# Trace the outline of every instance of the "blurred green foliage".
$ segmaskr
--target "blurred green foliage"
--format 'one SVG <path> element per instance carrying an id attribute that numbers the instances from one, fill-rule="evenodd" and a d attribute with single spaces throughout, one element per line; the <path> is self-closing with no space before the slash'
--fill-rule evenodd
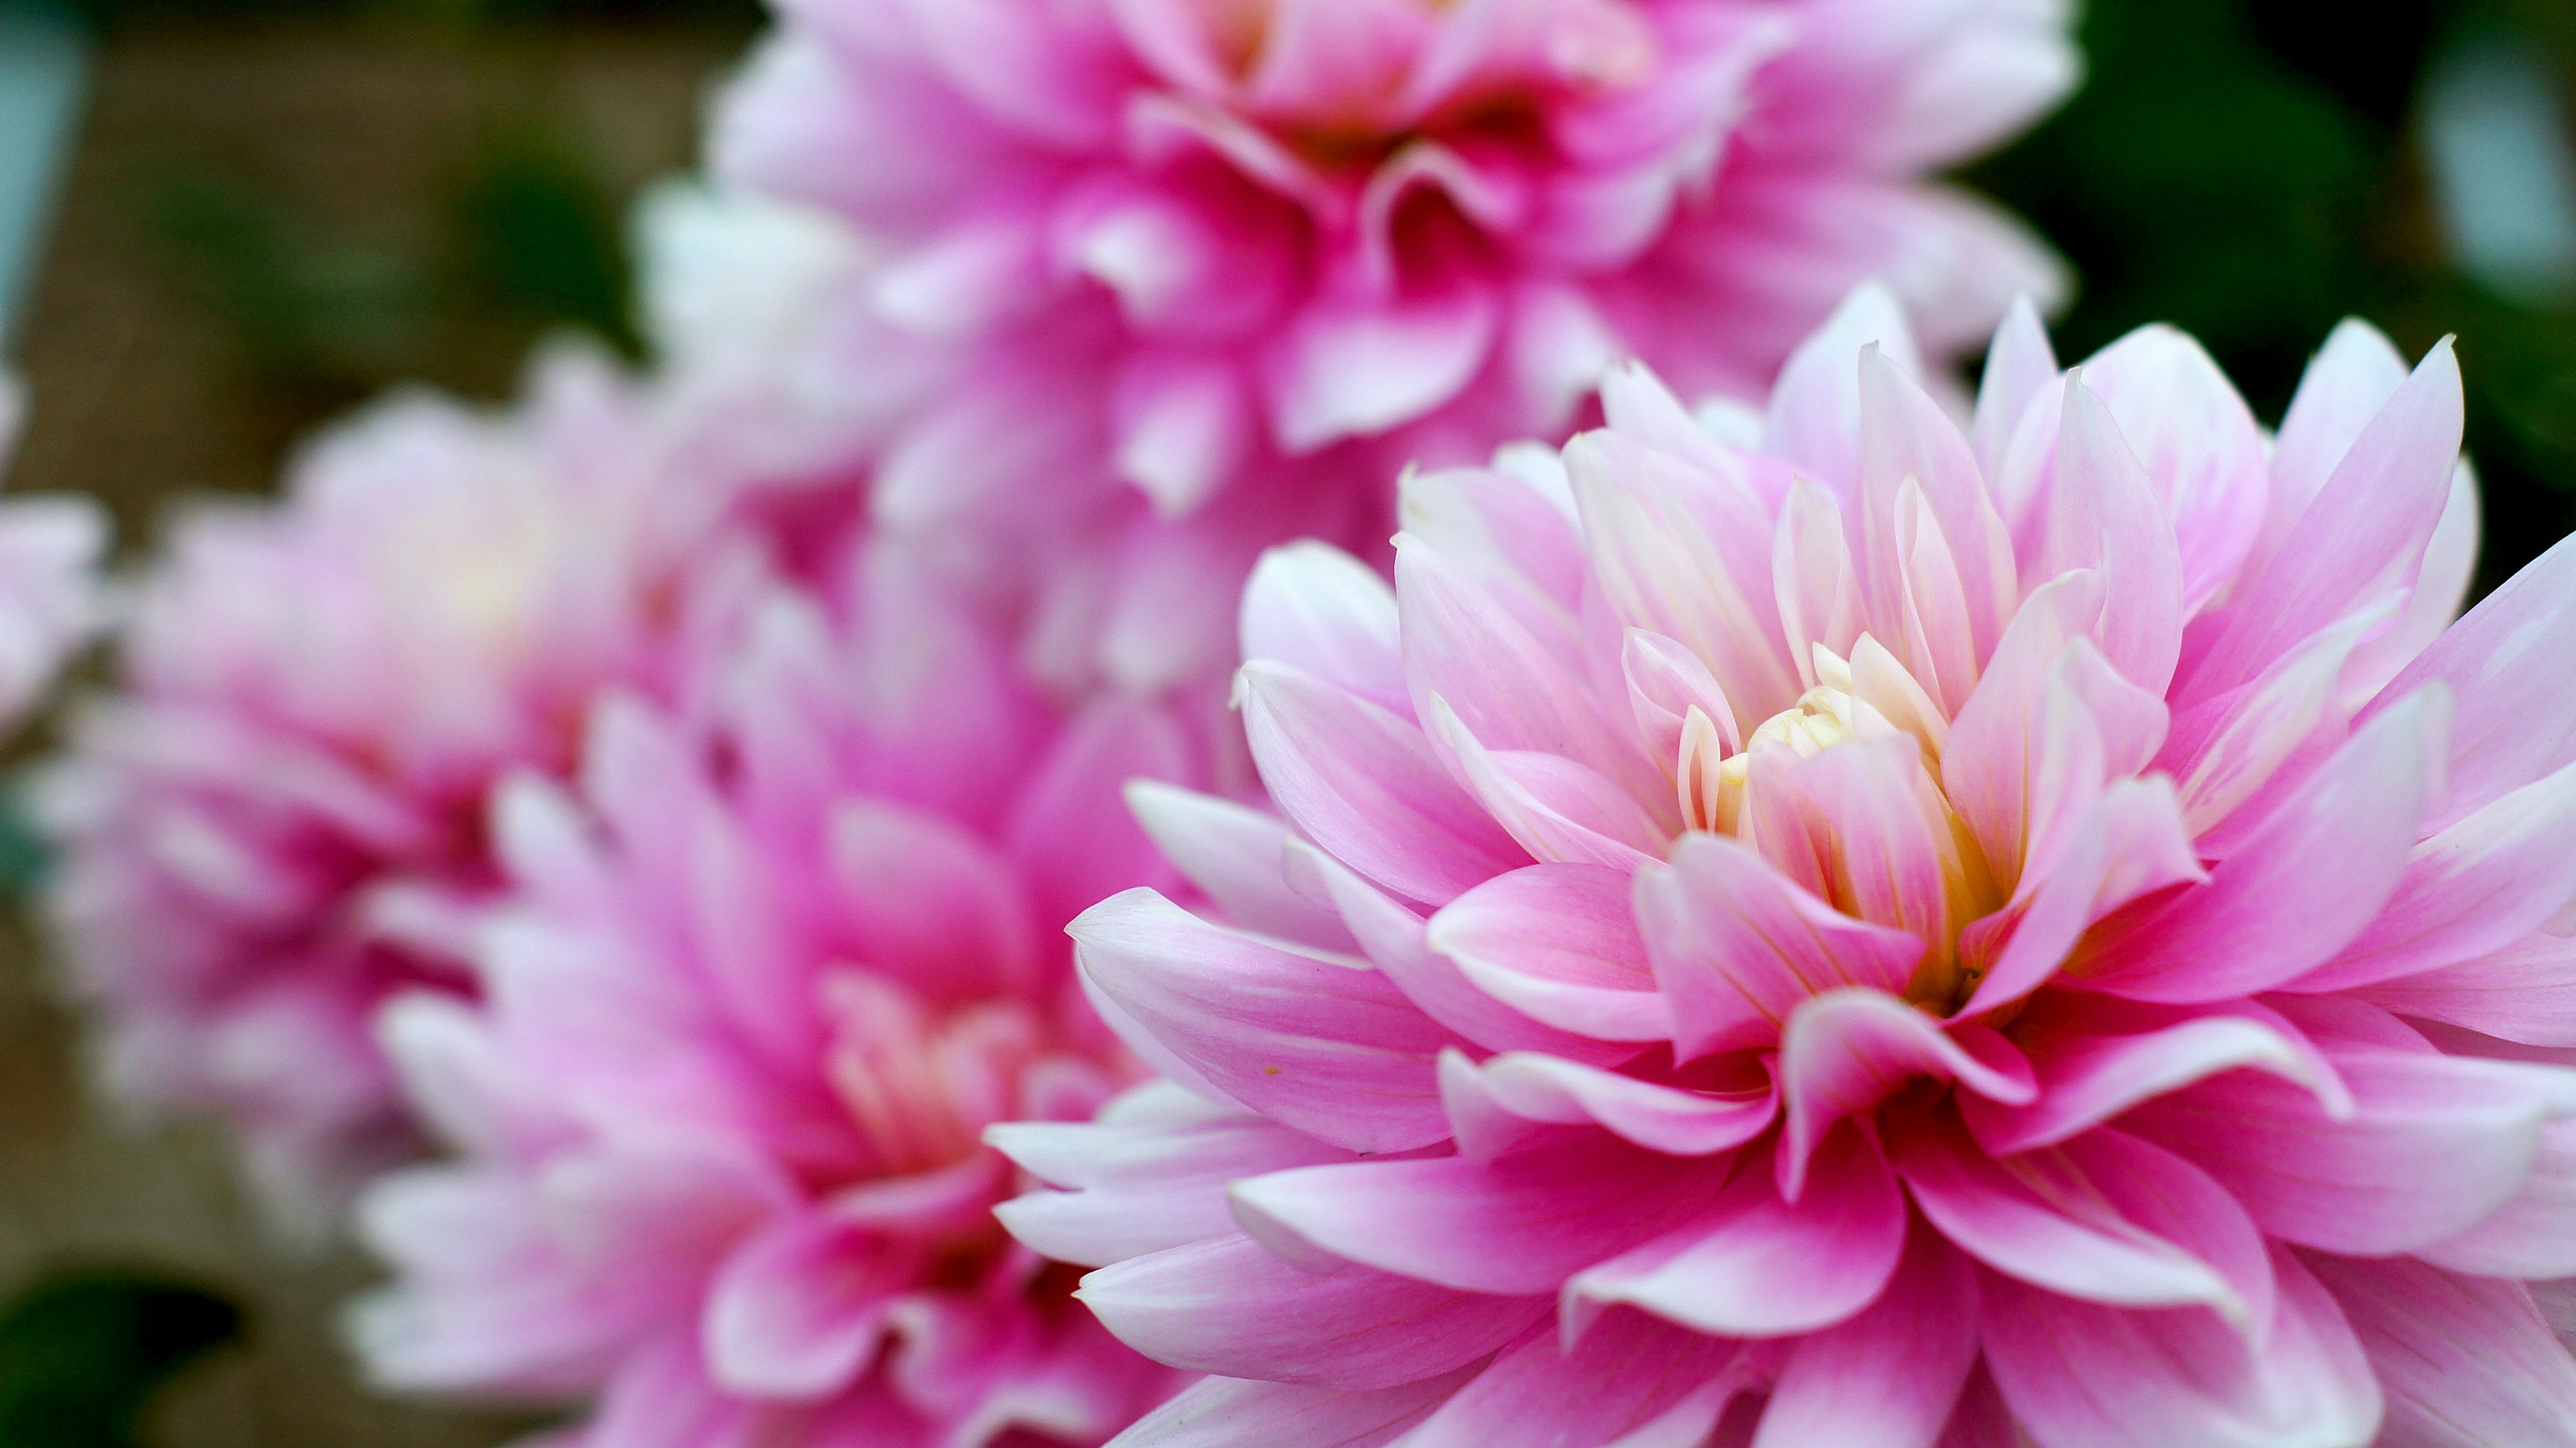
<path id="1" fill-rule="evenodd" d="M 241 1317 L 232 1304 L 186 1284 L 147 1274 L 111 1270 L 64 1274 L 40 1281 L 0 1308 L 0 1448 L 137 1448 L 141 1420 L 156 1390 L 191 1361 L 240 1335 Z"/>
<path id="2" fill-rule="evenodd" d="M 2576 309 L 2517 301 L 2482 288 L 2450 267 L 2431 214 L 2414 132 L 2426 64 L 2471 33 L 2507 33 L 2538 50 L 2576 82 L 2576 5 L 2564 0 L 2090 0 L 2082 27 L 2090 80 L 2060 115 L 1970 177 L 2028 218 L 2075 262 L 2083 289 L 2058 328 L 2062 350 L 2072 359 L 2147 321 L 2169 321 L 2199 336 L 2267 418 L 2276 422 L 2308 357 L 2341 317 L 2360 314 L 2385 328 L 2412 355 L 2455 332 L 2471 394 L 2469 446 L 2480 468 L 2488 514 L 2480 587 L 2491 587 L 2576 525 Z"/>

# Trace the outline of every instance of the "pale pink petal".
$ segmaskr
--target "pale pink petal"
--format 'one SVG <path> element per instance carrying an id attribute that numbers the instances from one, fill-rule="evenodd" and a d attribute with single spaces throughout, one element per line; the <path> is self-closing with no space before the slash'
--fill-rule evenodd
<path id="1" fill-rule="evenodd" d="M 1792 353 L 1772 391 L 1762 450 L 1794 462 L 1804 473 L 1847 497 L 1857 488 L 1859 472 L 1860 377 L 1858 360 L 1864 347 L 1875 344 L 1903 370 L 1920 375 L 1921 361 L 1902 307 L 1886 288 L 1873 282 L 1852 291 L 1829 320 Z"/>
<path id="2" fill-rule="evenodd" d="M 2023 419 L 2060 375 L 2057 359 L 2037 311 L 2028 297 L 2017 298 L 1994 333 L 1979 386 L 1971 430 L 1972 448 L 1989 486 L 2002 486 L 2004 455 Z M 1996 500 L 2009 525 L 2018 519 L 2014 501 L 1999 495 Z"/>
<path id="3" fill-rule="evenodd" d="M 1072 927 L 1085 975 L 1169 1048 L 1234 1099 L 1336 1143 L 1362 1150 L 1402 1150 L 1443 1139 L 1448 1131 L 1439 1110 L 1433 1060 L 1446 1036 L 1375 972 L 1324 964 L 1273 949 L 1199 921 L 1147 889 L 1120 894 L 1085 913 Z"/>
<path id="4" fill-rule="evenodd" d="M 2401 354 L 2375 327 L 2354 317 L 2341 321 L 2309 363 L 2284 420 L 2273 461 L 2271 497 L 2261 541 L 2248 562 L 2254 569 L 2266 564 L 2371 421 L 2405 383 L 2409 371 Z"/>
<path id="5" fill-rule="evenodd" d="M 1820 993 L 1797 1006 L 1782 1033 L 1777 1068 L 1786 1126 L 1781 1148 L 1785 1192 L 1797 1195 L 1808 1160 L 1838 1121 L 1876 1106 L 1915 1077 L 1954 1080 L 1971 1092 L 2013 1105 L 2031 1101 L 2036 1090 L 2028 1063 L 2005 1038 L 1979 1025 L 1945 1027 L 1897 996 L 1855 985 Z"/>
<path id="6" fill-rule="evenodd" d="M 1285 852 L 1294 835 L 1278 817 L 1233 802 L 1149 780 L 1131 781 L 1124 792 L 1130 809 L 1165 858 L 1223 911 L 1230 925 L 1326 950 L 1352 951 L 1356 945 L 1337 912 L 1296 892 L 1286 879 Z"/>
<path id="7" fill-rule="evenodd" d="M 1418 727 L 1289 666 L 1258 662 L 1246 665 L 1240 677 L 1244 723 L 1252 751 L 1275 802 L 1306 835 L 1378 883 L 1416 900 L 1439 904 L 1528 858 L 1449 777 Z"/>
<path id="8" fill-rule="evenodd" d="M 1539 1332 L 1507 1350 L 1406 1439 L 1407 1448 L 1478 1448 L 1509 1441 L 1611 1444 L 1652 1425 L 1725 1372 L 1738 1350 L 1735 1344 L 1639 1317 L 1624 1315 L 1566 1348 L 1549 1332 Z"/>
<path id="9" fill-rule="evenodd" d="M 1442 1058 L 1443 1093 L 1455 1125 L 1469 1106 L 1480 1116 L 1500 1111 L 1515 1120 L 1522 1138 L 1540 1124 L 1597 1125 L 1637 1145 L 1675 1155 L 1708 1155 L 1741 1146 L 1768 1128 L 1777 1113 L 1776 1092 L 1764 1085 L 1729 1091 L 1682 1090 L 1533 1052 L 1498 1054 L 1479 1065 L 1452 1051 Z M 1495 1153 L 1477 1149 L 1462 1123 L 1457 1135 L 1462 1151 L 1487 1157 Z"/>
<path id="10" fill-rule="evenodd" d="M 1960 1015 L 1967 1018 L 2004 1007 L 2038 989 L 2056 975 L 2086 931 L 2127 904 L 2169 886 L 2206 880 L 2169 781 L 2153 777 L 2120 781 L 2104 792 L 2090 813 L 2066 832 L 2064 846 L 2024 906 L 1973 923 L 1961 937 L 1963 955 L 1992 961 Z M 2008 926 L 2012 933 L 1997 952 L 1992 939 Z"/>
<path id="11" fill-rule="evenodd" d="M 1542 864 L 1503 874 L 1459 897 L 1431 918 L 1427 944 L 1452 962 L 1473 987 L 1533 1019 L 1564 1030 L 1607 1041 L 1653 1041 L 1670 1037 L 1673 1024 L 1630 907 L 1631 887 L 1625 872 L 1584 865 Z"/>
<path id="12" fill-rule="evenodd" d="M 1434 1378 L 1478 1362 L 1548 1317 L 1547 1297 L 1502 1297 L 1456 1291 L 1355 1265 L 1318 1273 L 1284 1262 L 1247 1237 L 1231 1235 L 1126 1260 L 1087 1275 L 1078 1296 L 1112 1332 L 1150 1357 L 1185 1370 L 1370 1391 Z"/>
<path id="13" fill-rule="evenodd" d="M 2159 324 L 2134 331 L 2082 364 L 2084 387 L 2098 393 L 2169 517 L 2185 574 L 2179 602 L 2186 616 L 2232 583 L 2262 527 L 2270 502 L 2270 450 L 2251 412 L 2213 360 L 2189 337 Z M 2065 466 L 2071 436 L 2061 439 L 2060 468 Z M 2160 689 L 2163 678 L 2144 681 Z"/>
<path id="14" fill-rule="evenodd" d="M 2394 1448 L 2549 1442 L 2576 1436 L 2576 1362 L 2552 1334 L 2525 1290 L 2517 1283 L 2461 1276 L 2404 1259 L 2362 1260 L 2305 1254 L 2304 1259 L 2336 1298 L 2369 1359 L 2387 1400 L 2387 1421 L 2380 1442 Z"/>
<path id="15" fill-rule="evenodd" d="M 2548 1280 L 2576 1275 L 2576 1122 L 2554 1120 L 2543 1127 L 2534 1166 L 2520 1189 L 2502 1206 L 2458 1236 L 2417 1249 L 2416 1255 L 2430 1264 L 2481 1276 Z"/>
<path id="16" fill-rule="evenodd" d="M 1244 587 L 1238 640 L 1244 660 L 1274 659 L 1392 709 L 1407 701 L 1395 593 L 1376 572 L 1341 550 L 1311 540 L 1283 545 L 1264 554 Z"/>
<path id="17" fill-rule="evenodd" d="M 2438 758 L 2445 711 L 2436 697 L 2390 711 L 2363 728 L 2200 885 L 2192 886 L 2097 950 L 2082 970 L 2089 984 L 2133 999 L 2175 1002 L 2214 1001 L 2253 993 L 2284 983 L 2330 958 L 2369 926 L 2402 877 L 2423 810 L 2422 790 L 2427 758 Z"/>
<path id="18" fill-rule="evenodd" d="M 1983 1318 L 1985 1358 L 2019 1426 L 2039 1448 L 2162 1448 L 2183 1443 L 2240 1448 L 2363 1448 L 2380 1428 L 2382 1399 L 2356 1335 L 2326 1291 L 2295 1259 L 2275 1250 L 2280 1299 L 2268 1330 L 2249 1341 L 2210 1312 L 2135 1312 L 2057 1297 L 1998 1275 L 1986 1277 Z"/>
<path id="19" fill-rule="evenodd" d="M 1434 692 L 1422 710 L 1430 737 L 1445 748 L 1465 783 L 1490 816 L 1535 860 L 1630 870 L 1652 861 L 1666 831 L 1638 799 L 1603 775 L 1560 754 L 1539 750 L 1489 750 L 1458 717 L 1445 698 Z"/>
<path id="20" fill-rule="evenodd" d="M 872 1356 L 885 1329 L 887 1297 L 910 1283 L 901 1249 L 865 1228 L 812 1212 L 770 1224 L 737 1247 L 711 1280 L 705 1318 L 705 1359 L 710 1380 L 729 1391 L 759 1397 L 815 1400 L 844 1387 Z"/>
<path id="21" fill-rule="evenodd" d="M 1291 454 L 1309 452 L 1348 436 L 1377 432 L 1420 416 L 1452 398 L 1481 368 L 1500 328 L 1500 307 L 1495 296 L 1481 287 L 1463 286 L 1431 299 L 1406 305 L 1371 307 L 1350 301 L 1313 304 L 1282 336 L 1271 358 L 1270 423 L 1282 447 Z"/>
<path id="22" fill-rule="evenodd" d="M 2513 1042 L 2548 1047 L 2576 1047 L 2576 939 L 2537 932 L 2488 955 L 2361 989 L 2357 996 L 2398 1014 L 2447 1023 Z"/>
<path id="23" fill-rule="evenodd" d="M 1216 1377 L 1206 1378 L 1149 1413 L 1112 1441 L 1118 1448 L 1222 1448 L 1250 1441 L 1314 1448 L 1387 1448 L 1473 1376 L 1473 1368 L 1415 1383 L 1368 1392 Z"/>
<path id="24" fill-rule="evenodd" d="M 1484 1163 L 1463 1158 L 1363 1163 L 1289 1171 L 1240 1181 L 1232 1189 L 1238 1217 L 1254 1237 L 1298 1262 L 1320 1265 L 1336 1258 L 1467 1291 L 1509 1294 L 1552 1293 L 1573 1275 L 1695 1216 L 1726 1174 L 1728 1160 L 1667 1157 L 1596 1138 L 1541 1145 Z"/>

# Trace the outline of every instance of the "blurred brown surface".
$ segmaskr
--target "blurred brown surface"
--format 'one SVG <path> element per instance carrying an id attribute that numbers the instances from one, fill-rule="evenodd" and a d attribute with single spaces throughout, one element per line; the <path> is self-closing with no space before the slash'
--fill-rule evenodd
<path id="1" fill-rule="evenodd" d="M 247 178 L 310 232 L 433 268 L 457 169 L 492 128 L 533 115 L 573 139 L 618 194 L 688 162 L 702 92 L 741 46 L 739 35 L 648 28 L 462 34 L 372 22 L 295 21 L 130 29 L 101 46 L 81 138 L 32 311 L 15 352 L 36 406 L 11 489 L 83 490 L 109 500 L 129 550 L 145 541 L 164 500 L 176 492 L 268 487 L 284 445 L 319 419 L 356 401 L 366 377 L 283 375 L 189 275 L 152 213 L 153 188 L 198 172 Z M 51 997 L 24 924 L 0 918 L 0 1296 L 48 1268 L 95 1264 L 174 1270 L 236 1298 L 249 1314 L 248 1339 L 195 1367 L 161 1405 L 154 1440 L 167 1448 L 443 1448 L 501 1442 L 516 1430 L 502 1419 L 385 1402 L 358 1388 L 335 1344 L 334 1308 L 369 1272 L 353 1252 L 298 1253 L 264 1237 L 226 1171 L 221 1139 L 206 1126 L 144 1128 L 111 1122 L 82 1089 L 72 1022 Z M 510 385 L 530 327 L 453 308 L 382 354 L 383 370 L 493 397 Z"/>

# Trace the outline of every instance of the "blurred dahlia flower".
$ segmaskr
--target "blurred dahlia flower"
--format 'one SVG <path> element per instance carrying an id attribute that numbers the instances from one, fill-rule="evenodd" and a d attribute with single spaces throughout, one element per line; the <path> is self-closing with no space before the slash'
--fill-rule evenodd
<path id="1" fill-rule="evenodd" d="M 361 1232 L 399 1274 L 354 1317 L 356 1341 L 379 1383 L 416 1392 L 600 1397 L 594 1416 L 562 1441 L 592 1448 L 1013 1448 L 1101 1442 L 1171 1390 L 1175 1376 L 1119 1345 L 1071 1300 L 1072 1277 L 1007 1237 L 989 1209 L 1014 1189 L 1012 1168 L 979 1138 L 997 1120 L 1085 1118 L 1134 1072 L 1075 991 L 1063 923 L 1086 901 L 1164 870 L 1119 801 L 1122 780 L 1187 774 L 1185 741 L 1157 714 L 1113 700 L 1066 720 L 1025 693 L 998 638 L 889 555 L 871 564 L 837 627 L 811 594 L 782 589 L 757 607 L 695 720 L 612 695 L 593 715 L 576 796 L 542 777 L 521 777 L 497 795 L 494 831 L 510 884 L 477 949 L 481 1003 L 432 994 L 396 1001 L 383 1025 L 414 1102 L 459 1155 L 383 1177 L 360 1203 Z"/>
<path id="2" fill-rule="evenodd" d="M 0 503 L 0 727 L 17 723 L 33 710 L 66 661 L 89 641 L 103 618 L 96 573 L 108 548 L 108 522 L 94 501 L 82 496 L 15 497 Z M 0 473 L 7 471 L 24 418 L 27 395 L 21 382 L 0 371 Z"/>
<path id="3" fill-rule="evenodd" d="M 1008 1125 L 991 1138 L 1059 1190 L 1002 1209 L 1021 1240 L 1093 1271 L 1079 1293 L 1115 1334 L 1166 1364 L 1216 1374 L 1132 1430 L 1126 1444 L 1473 1445 L 2302 1445 L 2532 1443 L 2576 1440 L 2576 1372 L 2524 1282 L 2575 1275 L 2576 1041 L 2576 540 L 2562 544 L 2455 624 L 2477 533 L 2450 345 L 2413 369 L 2359 323 L 2331 338 L 2272 440 L 2193 341 L 2150 327 L 2062 374 L 2028 311 L 2006 322 L 1965 432 L 1927 396 L 1895 306 L 1864 294 L 1789 363 L 1764 418 L 1703 430 L 1641 369 L 1606 384 L 1607 430 L 1409 484 L 1394 589 L 1327 549 L 1275 553 L 1247 590 L 1240 697 L 1254 755 L 1286 821 L 1173 791 L 1139 790 L 1141 817 L 1208 901 L 1204 914 L 1131 890 L 1078 920 L 1079 965 L 1109 1014 L 1176 1082 L 1123 1098 L 1094 1125 Z"/>
<path id="4" fill-rule="evenodd" d="M 179 520 L 162 557 L 136 582 L 119 638 L 114 691 L 76 710 L 68 753 L 41 783 L 36 806 L 59 854 L 46 902 L 76 988 L 96 1012 L 103 1071 L 114 1091 L 147 1108 L 215 1108 L 240 1127 L 250 1175 L 291 1228 L 315 1227 L 353 1180 L 414 1147 L 369 1023 L 387 993 L 418 983 L 469 991 L 458 942 L 465 907 L 497 882 L 481 828 L 486 791 L 506 769 L 566 766 L 591 692 L 608 680 L 659 683 L 670 597 L 645 563 L 631 400 L 597 362 L 565 354 L 540 367 L 523 412 L 490 418 L 426 396 L 399 397 L 316 439 L 293 465 L 282 500 L 203 504 Z"/>
<path id="5" fill-rule="evenodd" d="M 1228 666 L 1230 604 L 1261 546 L 1300 534 L 1378 546 L 1389 484 L 1407 461 L 1464 462 L 1515 436 L 1561 435 L 1607 366 L 1640 355 L 1685 392 L 1758 395 L 1790 348 L 1862 277 L 1888 277 L 1936 350 L 1973 344 L 2017 293 L 2054 290 L 2055 264 L 2020 229 L 1982 204 L 1919 179 L 2009 136 L 2065 93 L 2077 70 L 2061 0 L 782 0 L 783 27 L 718 107 L 711 166 L 723 184 L 818 207 L 852 222 L 873 256 L 837 306 L 811 307 L 798 330 L 838 364 L 795 365 L 796 391 L 829 377 L 848 415 L 882 418 L 873 507 L 891 525 L 1113 538 L 1037 584 L 1077 648 L 1046 667 L 1138 688 Z"/>

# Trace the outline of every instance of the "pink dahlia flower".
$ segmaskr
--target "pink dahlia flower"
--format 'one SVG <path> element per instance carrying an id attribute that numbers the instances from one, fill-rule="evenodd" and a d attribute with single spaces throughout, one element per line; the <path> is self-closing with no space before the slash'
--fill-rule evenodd
<path id="1" fill-rule="evenodd" d="M 875 509 L 899 526 L 1135 534 L 1106 579 L 1080 564 L 1045 586 L 1097 654 L 1063 664 L 1117 680 L 1229 666 L 1224 619 L 1259 547 L 1301 533 L 1369 545 L 1384 537 L 1385 487 L 1406 462 L 1479 459 L 1505 439 L 1563 432 L 1608 364 L 1639 355 L 1688 393 L 1758 394 L 1793 344 L 1864 276 L 1889 277 L 1932 345 L 1949 350 L 1981 339 L 2016 293 L 2052 290 L 2055 266 L 2019 229 L 1983 205 L 1919 178 L 2007 137 L 2065 92 L 2077 69 L 2060 0 L 783 0 L 784 26 L 721 105 L 710 147 L 725 182 L 821 207 L 852 222 L 879 254 L 816 344 L 868 362 L 836 372 L 857 396 L 910 398 L 882 435 Z M 1151 526 L 1155 515 L 1192 520 L 1184 536 Z"/>
<path id="2" fill-rule="evenodd" d="M 1528 1445 L 2406 1445 L 2576 1442 L 2576 1372 L 2524 1283 L 2576 1274 L 2576 1031 L 2576 542 L 2565 543 L 2454 624 L 2477 533 L 2449 344 L 2409 371 L 2379 335 L 2351 323 L 2323 350 L 2275 440 L 2187 337 L 2150 327 L 2062 374 L 2029 312 L 2007 321 L 1967 431 L 1927 397 L 1895 308 L 1865 294 L 1789 363 L 1765 417 L 1703 430 L 1642 370 L 1606 384 L 1607 428 L 1500 468 L 1414 479 L 1392 592 L 1327 549 L 1274 554 L 1247 591 L 1240 697 L 1254 755 L 1286 822 L 1170 791 L 1142 795 L 1142 816 L 1210 905 L 1196 914 L 1144 889 L 1105 901 L 1073 926 L 1088 983 L 1173 1078 L 1084 1125 L 1011 1125 L 993 1138 L 1057 1191 L 1003 1209 L 1022 1240 L 1093 1271 L 1079 1293 L 1115 1334 L 1168 1364 L 1216 1374 L 1132 1431 L 1129 1445 Z"/>
<path id="3" fill-rule="evenodd" d="M 89 641 L 103 617 L 96 573 L 107 549 L 109 528 L 104 514 L 90 498 L 65 495 L 15 498 L 0 504 L 0 726 L 18 722 L 34 709 L 65 662 Z M 0 371 L 0 472 L 5 472 L 24 418 L 25 391 L 16 378 Z"/>
<path id="4" fill-rule="evenodd" d="M 1174 1376 L 1118 1344 L 1071 1300 L 1072 1277 L 1011 1240 L 990 1216 L 1014 1172 L 980 1137 L 997 1120 L 1084 1118 L 1133 1072 L 1075 991 L 1063 923 L 1100 892 L 1159 877 L 1163 866 L 1119 803 L 1122 780 L 1192 772 L 1183 736 L 1154 712 L 1111 701 L 1064 720 L 1018 684 L 1002 640 L 882 556 L 837 628 L 808 594 L 782 590 L 757 608 L 706 704 L 685 718 L 613 696 L 593 715 L 577 794 L 530 775 L 497 795 L 495 833 L 510 885 L 476 951 L 483 1001 L 419 995 L 389 1007 L 383 1029 L 416 1105 L 459 1155 L 385 1176 L 361 1202 L 362 1233 L 399 1275 L 354 1318 L 356 1340 L 378 1382 L 410 1391 L 599 1399 L 594 1416 L 565 1441 L 593 1448 L 1014 1448 L 1101 1442 L 1171 1390 Z"/>
<path id="5" fill-rule="evenodd" d="M 614 383 L 594 365 L 567 357 L 542 370 L 525 414 L 491 419 L 427 397 L 397 398 L 314 442 L 296 463 L 280 502 L 205 504 L 181 519 L 164 554 L 137 582 L 119 639 L 115 692 L 84 706 L 38 804 L 60 854 L 48 904 L 77 989 L 95 1007 L 110 1086 L 146 1107 L 216 1108 L 241 1126 L 252 1180 L 305 1226 L 357 1175 L 406 1153 L 411 1142 L 368 1022 L 388 992 L 419 983 L 470 990 L 457 948 L 458 909 L 495 883 L 480 820 L 492 779 L 515 766 L 563 767 L 590 693 L 605 680 L 653 681 L 664 666 L 654 641 L 671 606 L 642 564 L 633 429 Z"/>

